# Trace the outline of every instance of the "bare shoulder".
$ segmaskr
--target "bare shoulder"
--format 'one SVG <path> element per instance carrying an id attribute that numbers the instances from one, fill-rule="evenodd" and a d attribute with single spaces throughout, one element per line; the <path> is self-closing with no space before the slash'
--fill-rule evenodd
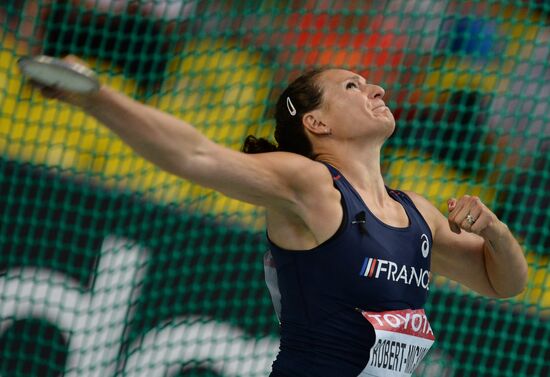
<path id="1" fill-rule="evenodd" d="M 326 166 L 319 162 L 303 156 L 294 153 L 284 152 L 275 152 L 252 155 L 261 158 L 265 158 L 269 164 L 273 163 L 273 166 L 277 168 L 281 174 L 285 175 L 289 183 L 304 191 L 314 190 L 323 187 L 328 183 L 332 186 L 332 178 L 330 173 Z"/>
<path id="2" fill-rule="evenodd" d="M 291 209 L 280 206 L 268 208 L 267 217 L 267 226 L 270 239 L 279 246 L 289 250 L 309 250 L 319 245 L 334 235 L 341 223 L 343 216 L 343 210 L 341 206 L 341 195 L 334 185 L 332 176 L 329 170 L 324 164 L 311 160 L 304 161 L 291 155 L 287 158 L 283 157 L 283 164 L 290 164 L 291 168 L 284 170 L 292 175 L 291 185 L 296 196 L 291 205 Z"/>
<path id="3" fill-rule="evenodd" d="M 439 210 L 435 207 L 436 206 L 423 196 L 415 192 L 411 191 L 404 191 L 411 199 L 424 218 L 427 222 L 432 231 L 434 235 L 439 223 L 443 220 L 445 220 L 443 216 Z"/>
<path id="4" fill-rule="evenodd" d="M 333 189 L 332 178 L 330 172 L 324 164 L 294 153 L 284 152 L 274 152 L 249 155 L 256 160 L 264 171 L 271 171 L 276 178 L 285 186 L 280 189 L 290 189 L 294 199 L 301 202 L 309 200 L 316 195 Z"/>
<path id="5" fill-rule="evenodd" d="M 425 211 L 426 215 L 432 216 L 434 212 L 440 213 L 439 212 L 439 210 L 427 199 L 423 196 L 415 192 L 411 191 L 404 191 L 411 199 L 414 202 L 415 206 L 422 212 L 423 216 Z"/>
<path id="6" fill-rule="evenodd" d="M 221 192 L 230 197 L 268 208 L 295 211 L 297 205 L 312 194 L 316 193 L 331 181 L 330 173 L 322 164 L 300 155 L 287 152 L 273 152 L 253 154 L 248 154 L 230 149 L 208 141 L 196 152 L 183 168 L 186 172 L 180 175 L 204 186 L 209 187 Z"/>
<path id="7" fill-rule="evenodd" d="M 274 152 L 272 156 L 264 156 L 268 158 L 276 157 L 278 168 L 282 170 L 278 173 L 283 176 L 287 186 L 290 188 L 294 195 L 294 203 L 301 207 L 299 210 L 303 216 L 305 212 L 322 207 L 324 200 L 338 196 L 338 191 L 334 188 L 332 176 L 329 170 L 324 164 L 296 154 L 285 152 Z"/>

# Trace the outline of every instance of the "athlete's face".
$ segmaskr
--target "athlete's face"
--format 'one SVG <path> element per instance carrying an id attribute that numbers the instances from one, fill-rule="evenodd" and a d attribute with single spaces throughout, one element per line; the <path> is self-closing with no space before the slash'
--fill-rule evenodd
<path id="1" fill-rule="evenodd" d="M 394 131 L 395 121 L 392 113 L 383 100 L 385 93 L 384 89 L 380 86 L 368 83 L 364 78 L 350 71 L 337 69 L 332 69 L 323 72 L 318 79 L 318 83 L 323 90 L 323 102 L 320 114 L 320 121 L 324 123 L 331 129 L 333 133 L 345 138 L 363 135 L 379 135 L 385 140 Z"/>

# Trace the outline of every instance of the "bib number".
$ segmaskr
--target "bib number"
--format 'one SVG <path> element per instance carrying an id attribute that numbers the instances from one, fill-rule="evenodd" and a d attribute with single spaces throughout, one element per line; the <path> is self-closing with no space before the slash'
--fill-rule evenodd
<path id="1" fill-rule="evenodd" d="M 358 377 L 402 377 L 411 376 L 429 350 L 435 340 L 433 332 L 423 309 L 379 312 L 372 312 L 362 311 L 362 315 L 370 322 L 375 331 L 376 337 L 375 342 L 371 350 L 368 364 Z"/>

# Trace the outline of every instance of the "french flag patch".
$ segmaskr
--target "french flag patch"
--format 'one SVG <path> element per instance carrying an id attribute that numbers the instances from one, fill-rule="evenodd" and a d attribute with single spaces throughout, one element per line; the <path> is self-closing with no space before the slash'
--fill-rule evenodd
<path id="1" fill-rule="evenodd" d="M 371 277 L 373 276 L 375 269 L 378 260 L 374 258 L 370 258 L 366 257 L 364 261 L 363 265 L 361 269 L 360 276 Z"/>

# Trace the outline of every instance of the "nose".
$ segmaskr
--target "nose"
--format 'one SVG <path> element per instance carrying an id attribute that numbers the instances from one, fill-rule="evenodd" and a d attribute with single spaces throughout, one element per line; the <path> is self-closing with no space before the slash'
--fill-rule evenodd
<path id="1" fill-rule="evenodd" d="M 367 94 L 369 98 L 374 99 L 378 98 L 382 99 L 385 95 L 385 90 L 381 87 L 377 85 L 371 84 L 367 84 Z"/>

